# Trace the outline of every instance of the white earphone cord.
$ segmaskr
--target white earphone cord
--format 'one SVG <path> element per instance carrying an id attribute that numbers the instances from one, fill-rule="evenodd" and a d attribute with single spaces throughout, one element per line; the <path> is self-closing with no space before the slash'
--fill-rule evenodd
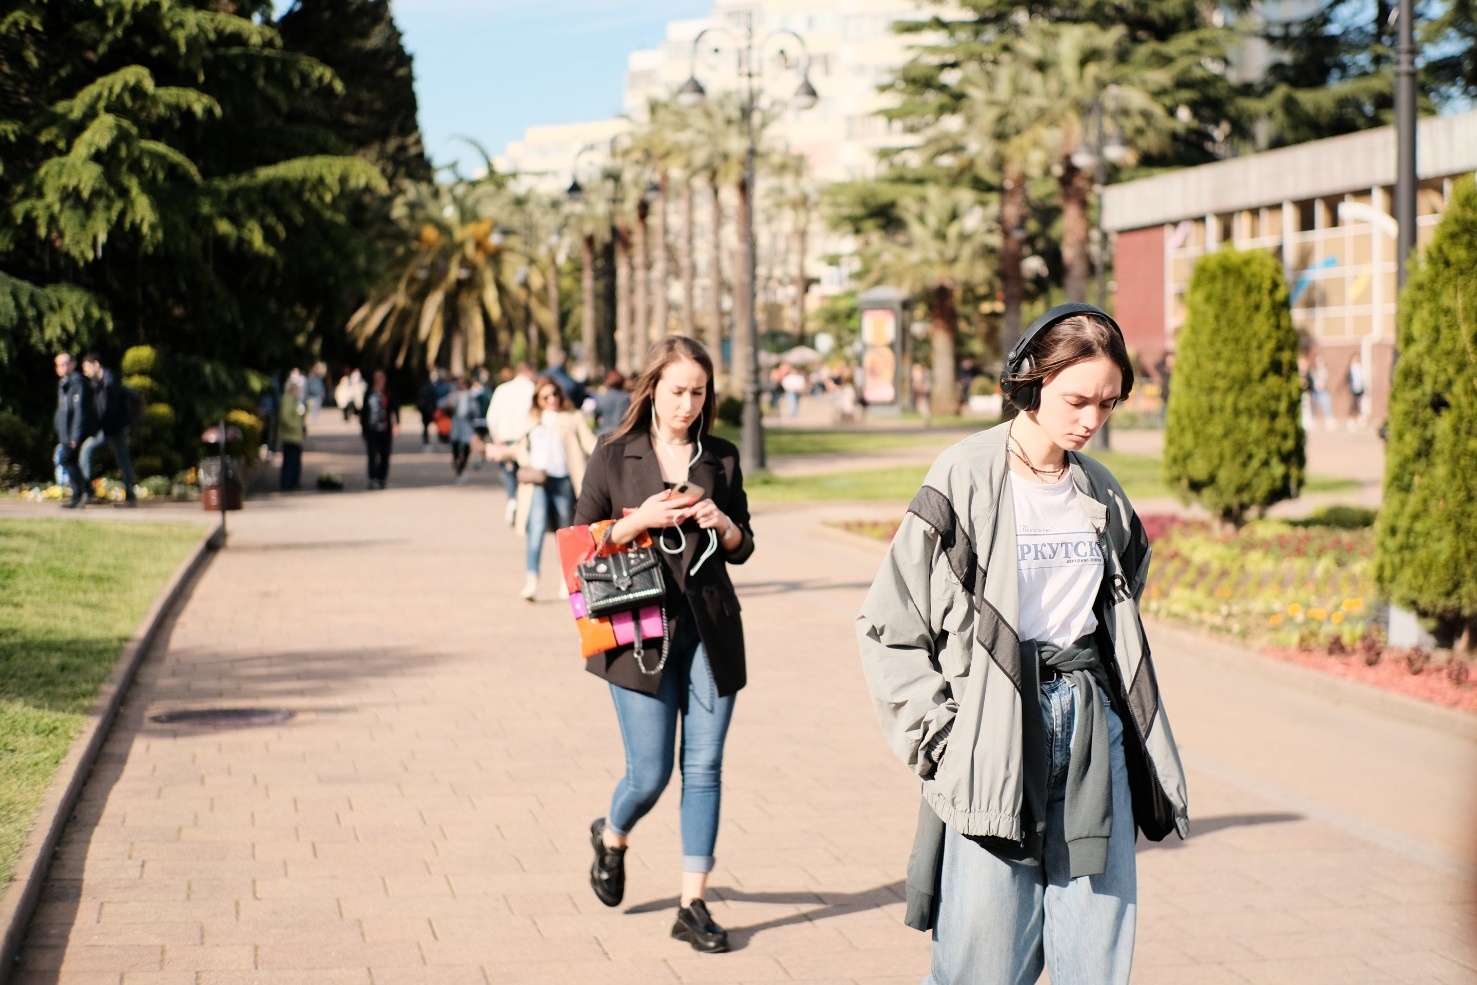
<path id="1" fill-rule="evenodd" d="M 658 545 L 663 552 L 673 556 L 681 555 L 686 549 L 685 532 L 678 526 L 674 528 L 679 538 L 678 546 L 674 549 L 668 546 L 666 539 L 667 529 L 663 529 L 657 540 Z M 708 529 L 709 545 L 689 571 L 689 575 L 695 575 L 709 558 L 717 551 L 718 537 L 715 530 Z M 687 464 L 689 475 L 693 465 L 698 461 L 702 452 L 702 417 L 700 413 L 694 454 Z M 652 431 L 656 434 L 656 419 L 654 402 L 652 408 Z"/>

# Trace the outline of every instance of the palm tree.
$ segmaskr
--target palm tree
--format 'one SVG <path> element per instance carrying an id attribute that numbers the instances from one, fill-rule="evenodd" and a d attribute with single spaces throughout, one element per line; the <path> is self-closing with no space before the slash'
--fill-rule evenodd
<path id="1" fill-rule="evenodd" d="M 653 284 L 651 309 L 652 341 L 668 334 L 670 329 L 668 253 L 667 242 L 667 203 L 674 169 L 684 168 L 691 154 L 691 137 L 684 124 L 686 115 L 675 102 L 653 99 L 648 102 L 648 124 L 638 133 L 635 144 L 644 154 L 654 177 L 649 204 L 653 217 L 651 239 L 654 244 L 652 251 L 652 278 Z M 684 296 L 690 309 L 690 277 L 687 278 Z"/>
<path id="2" fill-rule="evenodd" d="M 541 330 L 547 363 L 563 362 L 563 352 L 558 285 L 559 277 L 557 247 L 560 229 L 564 222 L 563 207 L 560 201 L 546 195 L 529 193 L 518 196 L 513 202 L 523 246 L 529 251 L 524 258 L 528 263 L 530 322 Z M 536 337 L 530 336 L 528 358 L 530 362 L 537 362 Z"/>
<path id="3" fill-rule="evenodd" d="M 602 173 L 598 182 L 593 182 L 580 192 L 571 213 L 574 231 L 579 240 L 581 259 L 581 366 L 587 378 L 593 378 L 600 353 L 599 310 L 596 279 L 597 257 L 612 240 L 615 230 L 613 203 L 614 191 L 605 187 L 607 182 L 613 181 L 613 172 L 607 170 Z"/>
<path id="4" fill-rule="evenodd" d="M 508 307 L 517 305 L 516 292 L 510 290 L 512 267 L 506 234 L 498 234 L 494 217 L 512 212 L 502 177 L 493 173 L 479 180 L 412 184 L 393 206 L 392 216 L 406 237 L 386 278 L 349 319 L 347 333 L 357 344 L 389 352 L 394 365 L 401 366 L 414 353 L 428 365 L 436 364 L 446 346 L 451 372 L 459 375 L 488 361 L 488 354 L 505 348 L 510 321 Z"/>
<path id="5" fill-rule="evenodd" d="M 690 113 L 690 129 L 699 150 L 692 160 L 693 171 L 702 176 L 711 193 L 709 232 L 711 238 L 708 262 L 708 315 L 704 339 L 715 363 L 715 376 L 723 376 L 722 342 L 724 334 L 722 265 L 723 221 L 724 214 L 722 194 L 723 187 L 743 185 L 746 145 L 738 97 L 732 93 L 711 95 Z M 734 324 L 747 324 L 739 320 L 740 308 L 737 296 L 744 294 L 744 276 L 741 272 L 735 285 Z M 740 349 L 742 332 L 734 332 L 733 365 L 742 365 Z M 736 380 L 731 382 L 728 392 L 738 392 Z M 739 265 L 744 267 L 744 256 L 740 255 Z"/>
<path id="6" fill-rule="evenodd" d="M 898 212 L 903 228 L 881 242 L 867 265 L 866 279 L 872 284 L 893 283 L 923 295 L 929 321 L 934 385 L 932 411 L 935 417 L 954 416 L 958 411 L 958 391 L 955 370 L 960 298 L 967 293 L 976 293 L 993 282 L 992 273 L 1000 247 L 993 229 L 985 220 L 984 203 L 978 194 L 965 188 L 929 186 L 920 194 L 899 204 Z"/>
<path id="7" fill-rule="evenodd" d="M 999 188 L 999 225 L 1001 237 L 1000 281 L 1003 306 L 999 341 L 1001 354 L 1008 352 L 1020 335 L 1025 289 L 1023 262 L 1025 250 L 1025 224 L 1029 216 L 1028 179 L 1043 170 L 1052 145 L 1052 132 L 1041 116 L 1043 80 L 1036 67 L 1006 53 L 988 62 L 977 63 L 966 69 L 959 87 L 963 97 L 960 107 L 961 129 L 948 135 L 953 154 L 974 181 Z"/>
<path id="8" fill-rule="evenodd" d="M 1093 167 L 1082 165 L 1082 151 L 1092 141 L 1087 129 L 1094 110 L 1103 111 L 1111 93 L 1116 123 L 1129 147 L 1140 153 L 1166 148 L 1177 125 L 1156 94 L 1171 92 L 1174 66 L 1146 64 L 1143 54 L 1131 50 L 1124 26 L 1102 27 L 1089 23 L 1049 24 L 1032 22 L 1016 44 L 1014 55 L 1038 70 L 1042 82 L 1039 123 L 1051 126 L 1055 136 L 1053 169 L 1060 192 L 1063 229 L 1061 246 L 1067 299 L 1085 301 L 1090 270 L 1088 202 L 1093 186 Z"/>
<path id="9" fill-rule="evenodd" d="M 785 150 L 770 156 L 768 172 L 772 180 L 766 187 L 765 199 L 770 205 L 768 215 L 775 216 L 788 212 L 791 218 L 789 258 L 791 266 L 786 275 L 794 287 L 792 316 L 796 333 L 795 345 L 804 344 L 806 311 L 805 302 L 808 282 L 806 272 L 806 255 L 808 247 L 808 234 L 814 195 L 809 176 L 808 160 L 802 155 Z"/>

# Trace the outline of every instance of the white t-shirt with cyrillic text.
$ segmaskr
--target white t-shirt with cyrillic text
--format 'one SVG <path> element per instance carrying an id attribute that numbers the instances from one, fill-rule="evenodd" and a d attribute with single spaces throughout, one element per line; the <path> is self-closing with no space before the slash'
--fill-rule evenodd
<path id="1" fill-rule="evenodd" d="M 1009 479 L 1016 520 L 1018 575 L 1020 603 L 1019 637 L 1023 640 L 1032 639 L 1064 646 L 1095 630 L 1098 624 L 1092 608 L 1105 570 L 1099 539 L 1077 498 L 1076 489 L 1068 474 L 1054 484 L 1036 484 L 1011 473 Z"/>

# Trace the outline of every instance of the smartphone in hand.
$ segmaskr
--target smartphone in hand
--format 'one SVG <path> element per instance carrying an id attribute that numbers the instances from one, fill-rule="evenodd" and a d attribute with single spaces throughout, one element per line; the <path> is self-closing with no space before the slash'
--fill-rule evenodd
<path id="1" fill-rule="evenodd" d="M 701 501 L 707 497 L 707 493 L 702 487 L 685 480 L 675 484 L 672 493 L 677 496 L 687 496 L 691 497 L 696 501 Z"/>

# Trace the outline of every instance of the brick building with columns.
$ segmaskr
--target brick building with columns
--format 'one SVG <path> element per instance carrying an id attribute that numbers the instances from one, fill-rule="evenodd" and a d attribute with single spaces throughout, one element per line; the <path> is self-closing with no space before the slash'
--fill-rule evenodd
<path id="1" fill-rule="evenodd" d="M 1328 369 L 1335 412 L 1341 420 L 1350 412 L 1347 369 L 1356 352 L 1365 366 L 1373 421 L 1384 419 L 1396 333 L 1396 230 L 1393 196 L 1397 165 L 1395 128 L 1382 127 L 1109 186 L 1103 196 L 1103 227 L 1116 235 L 1114 311 L 1143 366 L 1154 366 L 1164 352 L 1173 350 L 1175 336 L 1185 317 L 1185 292 L 1197 259 L 1229 242 L 1239 249 L 1268 248 L 1282 260 L 1290 290 L 1293 322 L 1308 353 L 1321 356 Z M 1477 169 L 1477 111 L 1420 120 L 1417 133 L 1417 249 L 1427 245 L 1446 206 L 1454 180 Z"/>

